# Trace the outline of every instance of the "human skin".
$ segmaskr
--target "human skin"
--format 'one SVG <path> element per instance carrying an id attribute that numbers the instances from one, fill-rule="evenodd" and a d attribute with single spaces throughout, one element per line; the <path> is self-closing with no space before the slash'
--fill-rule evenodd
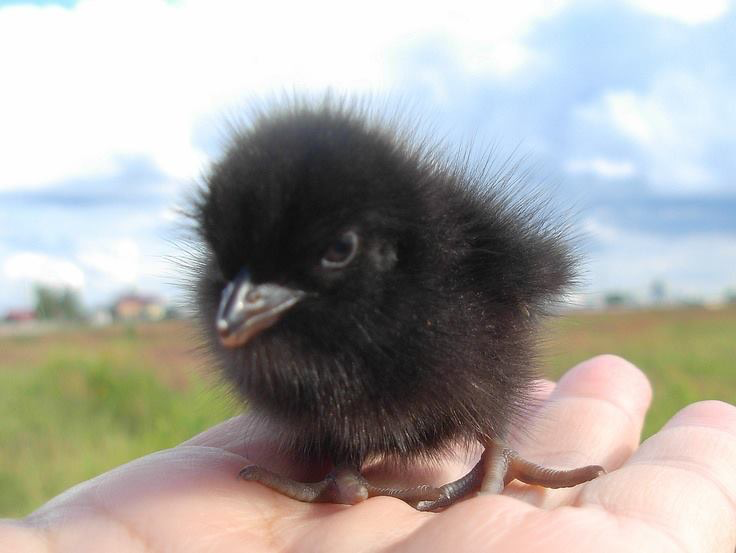
<path id="1" fill-rule="evenodd" d="M 600 356 L 572 368 L 556 385 L 547 381 L 540 386 L 541 406 L 532 418 L 531 428 L 510 441 L 527 458 L 550 466 L 571 467 L 591 463 L 602 464 L 609 473 L 576 488 L 552 490 L 513 483 L 500 495 L 479 496 L 459 503 L 440 513 L 423 513 L 396 499 L 377 496 L 355 506 L 299 503 L 255 483 L 237 479 L 241 467 L 253 462 L 301 478 L 311 476 L 278 453 L 264 424 L 245 414 L 223 423 L 174 448 L 148 455 L 72 488 L 52 500 L 24 519 L 0 521 L 0 553 L 211 551 L 224 552 L 291 552 L 470 551 L 621 552 L 625 551 L 733 553 L 736 546 L 736 406 L 709 400 L 682 409 L 656 434 L 639 446 L 639 434 L 652 395 L 648 381 L 636 367 L 616 356 Z M 428 478 L 439 485 L 461 474 L 474 460 L 461 458 L 433 468 L 412 467 L 399 475 L 404 484 Z M 366 474 L 372 479 L 392 480 L 398 469 L 378 466 Z"/>

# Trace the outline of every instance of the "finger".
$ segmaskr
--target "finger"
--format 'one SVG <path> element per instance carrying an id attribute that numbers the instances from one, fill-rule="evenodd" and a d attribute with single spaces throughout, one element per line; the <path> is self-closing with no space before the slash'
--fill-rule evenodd
<path id="1" fill-rule="evenodd" d="M 249 412 L 246 413 L 233 417 L 215 426 L 208 429 L 184 442 L 179 446 L 193 446 L 216 447 L 238 455 L 253 459 L 265 456 L 281 456 L 276 438 L 279 434 L 274 427 L 265 420 Z"/>
<path id="2" fill-rule="evenodd" d="M 286 451 L 278 440 L 279 432 L 269 421 L 248 412 L 227 420 L 205 431 L 182 443 L 179 447 L 193 446 L 218 448 L 243 457 L 241 469 L 247 465 L 254 464 L 299 481 L 312 481 L 321 479 L 329 468 L 326 463 L 307 463 Z"/>
<path id="3" fill-rule="evenodd" d="M 706 401 L 688 406 L 672 418 L 660 432 L 645 442 L 622 468 L 587 486 L 580 497 L 581 502 L 600 505 L 623 519 L 634 518 L 650 523 L 684 552 L 733 552 L 736 547 L 736 428 L 736 407 L 722 402 Z"/>
<path id="4" fill-rule="evenodd" d="M 598 463 L 609 470 L 619 467 L 637 447 L 645 414 L 651 399 L 651 387 L 642 372 L 630 363 L 616 356 L 603 355 L 579 364 L 564 375 L 555 388 L 548 401 L 536 415 L 533 426 L 527 434 L 514 445 L 526 459 L 550 467 L 571 468 Z M 570 501 L 580 489 L 547 490 L 517 486 L 509 487 L 508 493 L 519 496 L 540 506 L 551 507 Z"/>
<path id="5" fill-rule="evenodd" d="M 540 379 L 534 382 L 533 389 L 532 400 L 541 404 L 549 399 L 556 387 L 556 383 L 547 379 Z"/>
<path id="6" fill-rule="evenodd" d="M 0 551 L 7 552 L 15 551 L 27 553 L 44 553 L 48 551 L 47 542 L 44 535 L 36 529 L 19 521 L 14 521 L 7 519 L 0 519 Z"/>
<path id="7" fill-rule="evenodd" d="M 529 407 L 527 412 L 532 420 L 537 420 L 540 412 L 545 406 L 546 402 L 549 400 L 555 389 L 557 384 L 553 381 L 546 379 L 537 379 L 532 385 L 529 400 Z M 509 429 L 507 438 L 508 442 L 514 444 L 523 443 L 529 436 L 529 428 L 523 425 L 514 425 Z M 479 450 L 477 455 L 473 457 L 471 466 L 475 464 L 483 450 Z"/>
<path id="8" fill-rule="evenodd" d="M 247 424 L 247 415 L 238 415 L 227 420 L 200 433 L 181 444 L 183 446 L 193 446 L 216 447 L 236 453 L 242 453 L 241 449 L 245 440 L 245 436 L 244 429 Z"/>

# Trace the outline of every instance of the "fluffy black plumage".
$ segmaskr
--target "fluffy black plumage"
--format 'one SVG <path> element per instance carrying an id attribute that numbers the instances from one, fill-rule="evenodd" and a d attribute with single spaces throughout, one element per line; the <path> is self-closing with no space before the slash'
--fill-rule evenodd
<path id="1" fill-rule="evenodd" d="M 423 142 L 356 107 L 328 100 L 321 102 L 294 102 L 262 113 L 234 136 L 224 156 L 212 167 L 195 202 L 195 220 L 206 250 L 197 287 L 197 307 L 211 346 L 229 378 L 254 411 L 276 423 L 284 447 L 305 458 L 359 467 L 365 459 L 376 455 L 402 459 L 430 457 L 449 445 L 478 439 L 503 440 L 511 423 L 523 416 L 535 374 L 534 349 L 538 320 L 574 279 L 575 259 L 562 227 L 539 218 L 535 206 L 514 193 L 514 172 L 489 173 L 446 160 Z M 269 283 L 306 293 L 271 324 L 242 343 L 225 345 L 214 324 L 224 304 L 223 289 L 245 271 L 253 285 Z"/>

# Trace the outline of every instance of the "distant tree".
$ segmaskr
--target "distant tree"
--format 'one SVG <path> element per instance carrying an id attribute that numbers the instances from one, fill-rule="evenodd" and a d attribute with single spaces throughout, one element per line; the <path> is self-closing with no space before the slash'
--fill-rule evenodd
<path id="1" fill-rule="evenodd" d="M 180 319 L 184 318 L 183 314 L 180 308 L 170 305 L 166 307 L 165 316 L 166 319 Z"/>
<path id="2" fill-rule="evenodd" d="M 665 302 L 667 296 L 667 292 L 666 285 L 664 281 L 658 279 L 653 281 L 650 286 L 650 295 L 651 299 L 654 304 L 661 304 Z"/>
<path id="3" fill-rule="evenodd" d="M 35 310 L 36 314 L 39 319 L 69 320 L 81 320 L 84 316 L 84 314 L 78 294 L 70 289 L 58 289 L 37 285 L 35 288 Z"/>
<path id="4" fill-rule="evenodd" d="M 610 292 L 606 294 L 604 299 L 606 307 L 622 307 L 630 304 L 631 302 L 630 298 L 625 293 L 616 291 L 614 292 Z"/>

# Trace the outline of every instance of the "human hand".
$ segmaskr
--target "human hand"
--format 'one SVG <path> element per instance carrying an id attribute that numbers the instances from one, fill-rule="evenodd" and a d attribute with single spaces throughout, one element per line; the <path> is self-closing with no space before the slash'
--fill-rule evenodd
<path id="1" fill-rule="evenodd" d="M 612 356 L 599 356 L 572 369 L 556 384 L 545 384 L 545 400 L 530 430 L 510 443 L 527 458 L 550 466 L 571 467 L 592 463 L 605 465 L 608 474 L 573 489 L 548 490 L 512 482 L 501 496 L 480 496 L 460 502 L 441 513 L 420 513 L 396 498 L 376 497 L 354 506 L 299 503 L 257 484 L 236 479 L 241 467 L 252 462 L 299 479 L 309 476 L 277 452 L 266 427 L 247 415 L 231 419 L 174 448 L 143 457 L 68 490 L 22 520 L 0 522 L 0 551 L 9 553 L 201 551 L 229 552 L 328 551 L 448 551 L 683 552 L 733 553 L 736 542 L 736 407 L 712 400 L 691 405 L 674 416 L 661 431 L 638 447 L 639 435 L 651 394 L 648 382 L 641 372 L 626 361 Z M 460 476 L 475 460 L 455 460 L 434 469 L 415 467 L 401 479 L 441 484 Z M 390 478 L 391 469 L 376 467 L 370 479 Z"/>

